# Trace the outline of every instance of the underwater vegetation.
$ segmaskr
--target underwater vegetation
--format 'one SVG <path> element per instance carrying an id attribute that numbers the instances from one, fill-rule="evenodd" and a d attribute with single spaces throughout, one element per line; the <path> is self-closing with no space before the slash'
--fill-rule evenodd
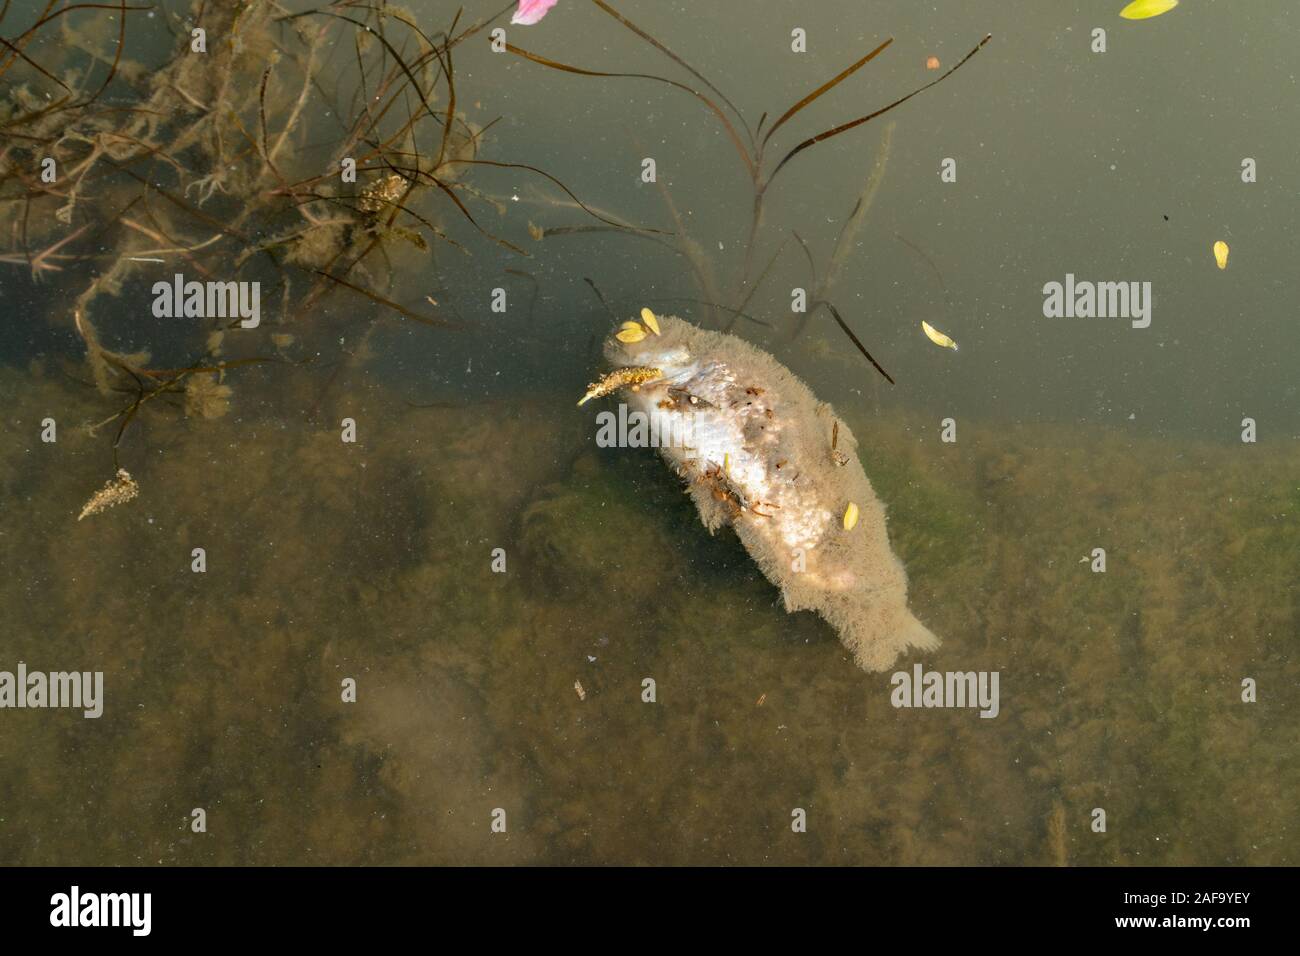
<path id="1" fill-rule="evenodd" d="M 1297 450 L 1263 446 L 1247 459 L 1229 448 L 1092 429 L 966 425 L 962 455 L 940 455 L 911 416 L 844 414 L 852 430 L 874 436 L 863 466 L 890 508 L 892 545 L 912 574 L 911 606 L 944 640 L 927 667 L 1001 670 L 1004 708 L 995 722 L 964 711 L 895 711 L 886 675 L 865 675 L 815 614 L 788 614 L 734 537 L 701 535 L 695 508 L 649 455 L 592 448 L 563 390 L 532 407 L 407 408 L 392 392 L 343 382 L 325 398 L 324 415 L 356 414 L 372 425 L 347 457 L 329 430 L 280 429 L 277 409 L 311 402 L 314 382 L 252 369 L 247 387 L 274 396 L 241 421 L 149 417 L 141 436 L 169 453 L 142 460 L 136 478 L 156 491 L 102 521 L 72 519 L 86 494 L 78 463 L 97 461 L 103 449 L 86 435 L 59 442 L 69 466 L 51 470 L 22 438 L 49 407 L 89 412 L 98 399 L 48 367 L 0 372 L 0 395 L 10 408 L 0 449 L 0 490 L 9 504 L 0 549 L 11 658 L 104 668 L 112 705 L 97 722 L 10 711 L 0 725 L 0 861 L 14 863 L 435 863 L 439 862 L 1285 864 L 1300 862 L 1291 795 L 1299 785 L 1291 724 L 1300 676 L 1288 638 L 1296 633 Z M 239 482 L 213 480 L 214 448 L 237 447 L 245 466 Z M 196 539 L 223 558 L 199 576 L 177 566 Z M 1079 559 L 1100 535 L 1112 542 L 1109 573 L 1095 576 Z M 485 806 L 510 807 L 511 833 L 485 840 Z M 789 834 L 788 805 L 807 806 L 818 822 L 803 839 Z M 361 673 L 362 694 L 350 710 L 338 701 L 338 678 Z M 1248 714 L 1239 697 L 1242 676 L 1258 676 L 1266 692 Z M 510 573 L 491 574 L 482 555 L 507 541 Z M 210 833 L 196 836 L 185 825 L 190 807 L 209 806 Z M 1091 833 L 1088 813 L 1106 806 L 1110 832 Z M 659 706 L 642 703 L 644 678 L 656 680 Z M 1211 502 L 1192 522 L 1186 502 Z M 437 442 L 403 443 L 409 434 L 437 435 Z"/>
<path id="2" fill-rule="evenodd" d="M 812 278 L 809 307 L 793 321 L 788 336 L 797 340 L 817 311 L 824 309 L 852 344 L 891 385 L 894 380 L 876 360 L 827 295 L 853 247 L 853 241 L 880 186 L 888 162 L 890 135 L 888 131 L 862 192 L 842 224 L 825 276 L 819 278 L 811 250 L 796 230 L 784 237 L 761 270 L 756 270 L 766 198 L 776 178 L 797 157 L 809 149 L 877 119 L 947 79 L 974 57 L 993 37 L 987 34 L 959 61 L 936 78 L 870 112 L 779 148 L 772 138 L 799 113 L 844 82 L 888 49 L 894 39 L 887 39 L 791 105 L 769 124 L 766 111 L 753 127 L 732 101 L 697 69 L 604 0 L 590 0 L 595 6 L 690 75 L 690 83 L 655 74 L 610 71 L 576 66 L 506 43 L 508 52 L 554 70 L 591 78 L 650 80 L 683 92 L 697 100 L 726 133 L 751 187 L 752 202 L 748 233 L 741 244 L 744 255 L 731 292 L 724 292 L 717 277 L 717 266 L 690 235 L 686 221 L 666 187 L 658 185 L 674 229 L 667 237 L 652 230 L 607 222 L 603 225 L 536 229 L 534 239 L 612 230 L 662 244 L 667 243 L 685 259 L 700 296 L 676 301 L 693 302 L 709 311 L 709 323 L 730 332 L 741 318 L 759 325 L 771 325 L 747 310 L 792 238 L 797 241 L 808 260 Z"/>
<path id="3" fill-rule="evenodd" d="M 509 11 L 468 24 L 451 11 L 443 29 L 427 29 L 400 6 L 336 2 L 293 13 L 275 2 L 176 4 L 157 9 L 126 5 L 48 2 L 26 19 L 7 3 L 0 13 L 0 140 L 0 211 L 11 226 L 0 240 L 0 268 L 28 271 L 32 282 L 48 284 L 51 321 L 73 327 L 84 352 L 84 367 L 70 370 L 117 407 L 88 421 L 92 431 L 111 429 L 113 471 L 124 467 L 118 453 L 124 434 L 141 414 L 167 403 L 203 420 L 228 412 L 237 372 L 264 363 L 326 376 L 322 391 L 364 354 L 376 320 L 396 318 L 446 331 L 464 326 L 450 299 L 436 309 L 395 299 L 394 275 L 412 267 L 430 276 L 428 292 L 440 291 L 439 250 L 462 256 L 470 251 L 450 226 L 459 223 L 489 245 L 528 255 L 484 224 L 482 209 L 503 214 L 502 204 L 476 190 L 468 174 L 477 167 L 517 168 L 564 186 L 538 168 L 479 156 L 493 121 L 479 122 L 468 113 L 454 65 L 459 48 Z M 112 317 L 152 295 L 154 318 L 191 317 L 184 333 Z M 339 349 L 340 332 L 353 343 Z"/>
<path id="4" fill-rule="evenodd" d="M 780 146 L 799 115 L 887 50 L 888 38 L 769 121 L 765 113 L 754 126 L 703 74 L 604 0 L 591 5 L 688 74 L 690 80 L 576 67 L 508 43 L 505 52 L 561 72 L 611 81 L 630 78 L 655 82 L 693 97 L 724 130 L 752 190 L 750 225 L 733 290 L 722 292 L 716 265 L 693 239 L 665 186 L 661 188 L 672 229 L 639 226 L 585 203 L 560 179 L 531 164 L 482 155 L 494 120 L 473 118 L 455 64 L 464 44 L 505 19 L 512 5 L 467 24 L 450 10 L 441 29 L 428 28 L 402 7 L 345 0 L 295 11 L 274 3 L 167 5 L 148 18 L 143 7 L 49 2 L 25 16 L 6 6 L 0 19 L 6 45 L 0 53 L 0 209 L 12 223 L 0 268 L 27 271 L 57 327 L 71 326 L 82 350 L 81 363 L 66 369 L 104 397 L 104 411 L 85 423 L 111 443 L 111 466 L 97 480 L 131 469 L 120 453 L 125 434 L 141 417 L 167 407 L 201 420 L 216 420 L 237 403 L 238 376 L 261 364 L 319 379 L 322 394 L 369 355 L 376 322 L 397 319 L 449 333 L 470 328 L 446 288 L 456 271 L 444 259 L 471 254 L 460 232 L 516 257 L 532 253 L 490 228 L 482 213 L 505 216 L 509 202 L 473 182 L 476 170 L 513 170 L 553 190 L 548 204 L 581 212 L 588 224 L 542 228 L 528 224 L 533 239 L 615 232 L 668 245 L 686 261 L 711 324 L 730 330 L 740 319 L 770 325 L 752 312 L 756 294 L 780 255 L 796 241 L 812 269 L 811 302 L 787 334 L 797 339 L 817 311 L 825 309 L 856 349 L 892 382 L 829 297 L 888 163 L 889 131 L 862 194 L 842 226 L 823 277 L 804 239 L 792 230 L 758 271 L 765 198 L 777 177 L 804 152 L 886 114 L 955 73 L 989 41 L 987 36 L 942 75 L 868 113 Z M 181 326 L 124 321 L 122 313 L 151 296 L 153 317 L 199 319 Z M 393 281 L 403 271 L 429 275 L 426 291 L 417 296 Z M 513 7 L 518 22 L 535 24 L 550 5 Z M 129 499 L 120 495 L 86 501 L 86 517 Z M 505 271 L 529 279 L 537 296 L 536 277 L 507 265 Z"/>

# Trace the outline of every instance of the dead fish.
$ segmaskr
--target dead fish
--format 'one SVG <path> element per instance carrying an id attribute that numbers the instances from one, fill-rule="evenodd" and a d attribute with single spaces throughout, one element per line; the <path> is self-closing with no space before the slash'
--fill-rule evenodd
<path id="1" fill-rule="evenodd" d="M 689 446 L 666 443 L 659 450 L 673 471 L 684 479 L 702 521 L 711 533 L 730 525 L 767 578 L 781 590 L 787 611 L 815 610 L 834 627 L 858 664 L 868 671 L 883 671 L 910 648 L 932 650 L 940 642 L 907 608 L 907 574 L 889 544 L 883 505 L 876 496 L 856 454 L 857 443 L 848 426 L 799 379 L 767 353 L 734 336 L 701 329 L 673 316 L 658 316 L 661 335 L 627 343 L 616 333 L 605 342 L 605 357 L 617 368 L 589 390 L 588 398 L 615 390 L 603 385 L 627 374 L 637 387 L 624 397 L 631 411 L 668 417 L 668 426 L 690 436 Z M 695 403 L 673 400 L 674 392 L 699 398 Z M 829 445 L 848 459 L 839 467 Z M 658 373 L 654 378 L 642 377 L 647 369 Z"/>

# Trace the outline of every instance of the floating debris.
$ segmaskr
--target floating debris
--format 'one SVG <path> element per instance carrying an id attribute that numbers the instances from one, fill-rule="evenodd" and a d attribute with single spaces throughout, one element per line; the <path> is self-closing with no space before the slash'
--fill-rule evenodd
<path id="1" fill-rule="evenodd" d="M 646 336 L 646 329 L 637 322 L 624 322 L 616 336 L 618 340 L 626 344 L 632 344 L 642 341 Z"/>
<path id="2" fill-rule="evenodd" d="M 1227 243 L 1222 241 L 1216 241 L 1213 247 L 1213 251 L 1216 263 L 1220 270 L 1224 270 L 1227 268 L 1229 255 L 1229 247 Z"/>
<path id="3" fill-rule="evenodd" d="M 580 701 L 585 701 L 586 697 L 586 693 L 579 679 L 574 681 L 574 689 Z"/>
<path id="4" fill-rule="evenodd" d="M 662 374 L 659 369 L 641 366 L 631 366 L 617 369 L 603 376 L 598 382 L 590 384 L 585 395 L 577 404 L 581 406 L 591 399 L 602 397 L 624 386 L 636 388 L 643 383 L 660 378 Z"/>
<path id="5" fill-rule="evenodd" d="M 223 417 L 229 411 L 232 388 L 222 383 L 219 374 L 214 372 L 191 375 L 184 390 L 184 409 L 187 416 L 211 420 Z"/>
<path id="6" fill-rule="evenodd" d="M 661 334 L 660 328 L 657 319 L 652 311 L 648 308 L 642 308 L 640 315 L 642 321 L 647 328 L 657 336 Z"/>
<path id="7" fill-rule="evenodd" d="M 939 346 L 955 351 L 959 350 L 957 343 L 950 337 L 936 329 L 927 322 L 921 321 L 922 329 L 924 333 L 930 341 Z"/>
<path id="8" fill-rule="evenodd" d="M 520 0 L 517 8 L 510 21 L 513 25 L 532 25 L 538 23 L 559 0 Z"/>
<path id="9" fill-rule="evenodd" d="M 1179 0 L 1134 0 L 1120 11 L 1120 18 L 1132 20 L 1142 20 L 1152 18 L 1168 12 L 1178 6 Z"/>
<path id="10" fill-rule="evenodd" d="M 845 530 L 852 530 L 858 522 L 860 514 L 860 509 L 856 503 L 850 502 L 845 509 L 843 517 L 843 526 Z"/>
<path id="11" fill-rule="evenodd" d="M 377 218 L 380 214 L 388 210 L 401 199 L 407 188 L 407 180 L 401 175 L 394 173 L 377 180 L 364 188 L 360 194 L 357 204 L 359 210 L 368 216 Z"/>
<path id="12" fill-rule="evenodd" d="M 78 517 L 78 521 L 132 500 L 138 496 L 139 490 L 137 483 L 126 470 L 119 468 L 115 476 L 111 479 L 87 501 Z"/>
<path id="13" fill-rule="evenodd" d="M 940 69 L 941 65 L 940 59 L 936 56 L 930 55 L 926 61 L 926 69 L 933 71 Z"/>
<path id="14" fill-rule="evenodd" d="M 756 702 L 756 706 L 760 707 L 764 705 L 767 698 L 766 691 L 759 696 Z"/>

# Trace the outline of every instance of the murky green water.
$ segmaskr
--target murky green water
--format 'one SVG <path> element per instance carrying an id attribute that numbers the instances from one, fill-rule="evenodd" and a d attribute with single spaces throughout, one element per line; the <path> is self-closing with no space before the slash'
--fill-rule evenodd
<path id="1" fill-rule="evenodd" d="M 1300 861 L 1296 814 L 1300 532 L 1294 187 L 1300 176 L 1292 6 L 1188 0 L 1156 20 L 1126 22 L 1115 4 L 762 2 L 617 3 L 618 11 L 705 76 L 721 95 L 587 0 L 563 0 L 535 27 L 499 20 L 453 46 L 455 155 L 488 162 L 437 165 L 448 87 L 411 25 L 444 47 L 456 8 L 423 0 L 385 20 L 386 48 L 335 17 L 209 23 L 207 60 L 171 59 L 192 24 L 177 11 L 129 20 L 123 71 L 95 104 L 32 119 L 65 91 L 23 61 L 0 73 L 3 330 L 0 672 L 103 671 L 102 717 L 67 708 L 0 708 L 0 863 L 1293 864 Z M 911 583 L 911 607 L 944 644 L 877 675 L 858 670 L 830 627 L 811 613 L 790 614 L 731 532 L 707 535 L 678 481 L 650 450 L 596 446 L 596 404 L 574 404 L 603 366 L 597 342 L 644 305 L 718 328 L 741 308 L 734 330 L 793 369 L 852 426 Z M 991 32 L 993 39 L 953 75 L 885 115 L 798 153 L 771 183 L 748 255 L 754 187 L 743 159 L 791 105 L 892 36 L 892 46 L 776 130 L 762 158 L 761 178 L 801 141 L 882 107 L 944 74 Z M 87 10 L 24 49 L 85 99 L 114 62 L 118 14 Z M 152 283 L 186 278 L 262 282 L 260 326 L 210 338 L 222 319 L 156 316 Z M 1043 289 L 1066 278 L 1151 284 L 1149 327 L 1116 318 L 1045 318 Z M 892 674 L 997 671 L 999 711 L 892 706 Z M 240 120 L 221 125 L 224 189 L 193 187 L 224 75 L 235 77 Z M 434 169 L 385 226 L 356 197 L 394 168 Z M 666 76 L 719 104 L 741 145 L 693 94 L 654 79 L 580 76 L 489 47 L 493 25 L 518 49 L 585 70 Z M 823 309 L 801 325 L 791 301 L 830 277 L 826 295 L 897 384 L 874 372 Z M 77 521 L 84 504 L 121 466 L 138 482 L 139 498 Z M 242 74 L 221 72 L 232 31 L 258 55 Z M 336 159 L 357 123 L 358 184 L 341 183 Z M 189 104 L 162 125 L 125 125 L 168 98 Z M 402 137 L 419 99 L 395 56 L 411 67 L 433 110 Z M 506 6 L 467 2 L 456 36 Z M 33 18 L 29 4 L 0 21 L 0 36 L 18 38 Z M 958 341 L 957 353 L 925 340 L 922 319 Z M 859 200 L 869 205 L 851 242 L 836 243 Z M 41 192 L 40 157 L 54 151 L 57 179 Z M 312 260 L 299 231 L 339 257 Z M 1232 251 L 1222 272 L 1210 250 L 1221 239 Z"/>

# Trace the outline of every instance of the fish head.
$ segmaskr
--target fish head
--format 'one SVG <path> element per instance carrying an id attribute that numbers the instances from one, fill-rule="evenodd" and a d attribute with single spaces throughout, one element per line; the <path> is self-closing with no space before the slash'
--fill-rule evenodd
<path id="1" fill-rule="evenodd" d="M 648 367 L 660 370 L 663 378 L 669 380 L 691 375 L 698 364 L 688 345 L 687 339 L 693 326 L 683 320 L 668 315 L 658 318 L 660 334 L 647 331 L 644 337 L 630 342 L 618 337 L 619 329 L 615 329 L 605 342 L 604 351 L 605 358 L 616 368 Z"/>

